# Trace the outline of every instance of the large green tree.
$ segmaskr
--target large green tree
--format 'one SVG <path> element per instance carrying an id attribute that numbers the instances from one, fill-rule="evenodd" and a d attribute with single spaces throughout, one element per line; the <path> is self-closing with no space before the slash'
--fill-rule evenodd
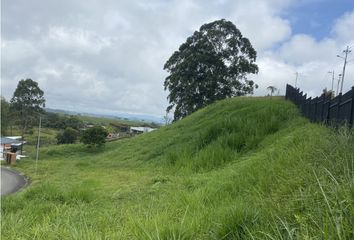
<path id="1" fill-rule="evenodd" d="M 9 102 L 7 102 L 5 98 L 1 96 L 1 123 L 0 121 L 1 129 L 1 134 L 3 134 L 7 133 L 7 130 L 10 124 L 10 107 Z"/>
<path id="2" fill-rule="evenodd" d="M 201 26 L 199 31 L 195 31 L 193 35 L 189 37 L 169 59 L 165 64 L 164 68 L 169 74 L 166 78 L 164 84 L 165 90 L 169 90 L 168 100 L 170 105 L 168 106 L 167 111 L 174 110 L 174 120 L 178 120 L 203 107 L 218 100 L 235 96 L 240 96 L 253 92 L 255 85 L 253 81 L 247 80 L 246 76 L 251 73 L 254 74 L 258 73 L 258 67 L 255 63 L 256 59 L 256 52 L 247 38 L 243 37 L 241 33 L 232 22 L 221 19 Z"/>
<path id="3" fill-rule="evenodd" d="M 27 79 L 19 81 L 19 82 L 11 100 L 10 101 L 10 105 L 11 109 L 15 116 L 16 122 L 20 128 L 22 136 L 22 138 L 24 134 L 28 129 L 28 128 L 32 127 L 34 123 L 38 118 L 40 114 L 44 112 L 42 107 L 45 107 L 45 98 L 43 97 L 44 93 L 39 87 L 37 82 L 36 82 L 31 79 Z"/>

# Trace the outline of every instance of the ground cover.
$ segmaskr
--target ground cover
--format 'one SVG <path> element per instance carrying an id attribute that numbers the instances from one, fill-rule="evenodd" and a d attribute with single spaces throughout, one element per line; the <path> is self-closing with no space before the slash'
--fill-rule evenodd
<path id="1" fill-rule="evenodd" d="M 336 131 L 317 124 L 313 124 L 302 118 L 294 105 L 280 98 L 235 98 L 221 101 L 201 110 L 178 122 L 150 133 L 108 144 L 102 149 L 88 149 L 80 144 L 42 147 L 37 168 L 34 162 L 34 155 L 16 165 L 16 169 L 25 173 L 31 178 L 32 184 L 22 192 L 2 198 L 1 225 L 3 239 L 299 239 L 353 239 L 354 190 L 353 186 L 354 144 L 352 133 L 344 127 Z"/>

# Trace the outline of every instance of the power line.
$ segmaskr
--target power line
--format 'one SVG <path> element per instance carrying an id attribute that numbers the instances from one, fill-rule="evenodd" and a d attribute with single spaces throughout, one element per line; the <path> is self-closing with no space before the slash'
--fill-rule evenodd
<path id="1" fill-rule="evenodd" d="M 338 96 L 339 87 L 341 79 L 342 74 L 339 74 L 338 77 L 337 89 L 336 96 Z"/>
<path id="2" fill-rule="evenodd" d="M 327 72 L 330 74 L 332 74 L 332 78 L 331 91 L 333 94 L 334 81 L 335 75 L 334 77 L 335 73 L 333 69 L 332 71 Z"/>

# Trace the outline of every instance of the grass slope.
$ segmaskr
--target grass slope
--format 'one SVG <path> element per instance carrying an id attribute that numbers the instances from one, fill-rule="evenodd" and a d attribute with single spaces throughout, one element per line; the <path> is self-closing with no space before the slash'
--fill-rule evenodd
<path id="1" fill-rule="evenodd" d="M 2 198 L 1 214 L 2 239 L 353 239 L 354 185 L 353 175 L 354 151 L 353 135 L 344 127 L 337 132 L 319 125 L 310 123 L 300 116 L 294 105 L 279 98 L 235 98 L 219 102 L 201 110 L 176 123 L 153 132 L 133 138 L 107 144 L 103 150 L 89 150 L 79 144 L 42 148 L 37 174 L 33 158 L 21 162 L 15 167 L 31 177 L 33 183 L 22 192 Z"/>

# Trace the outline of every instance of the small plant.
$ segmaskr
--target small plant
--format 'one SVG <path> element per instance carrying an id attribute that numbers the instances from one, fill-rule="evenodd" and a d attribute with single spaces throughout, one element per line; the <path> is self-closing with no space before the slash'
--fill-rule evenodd
<path id="1" fill-rule="evenodd" d="M 278 89 L 274 86 L 269 86 L 268 85 L 267 90 L 270 91 L 270 96 L 272 96 L 274 92 L 276 92 Z"/>
<path id="2" fill-rule="evenodd" d="M 108 133 L 104 128 L 99 126 L 95 126 L 86 130 L 82 133 L 81 140 L 81 142 L 88 146 L 89 147 L 100 147 L 103 145 L 104 145 L 106 137 L 107 137 Z"/>

